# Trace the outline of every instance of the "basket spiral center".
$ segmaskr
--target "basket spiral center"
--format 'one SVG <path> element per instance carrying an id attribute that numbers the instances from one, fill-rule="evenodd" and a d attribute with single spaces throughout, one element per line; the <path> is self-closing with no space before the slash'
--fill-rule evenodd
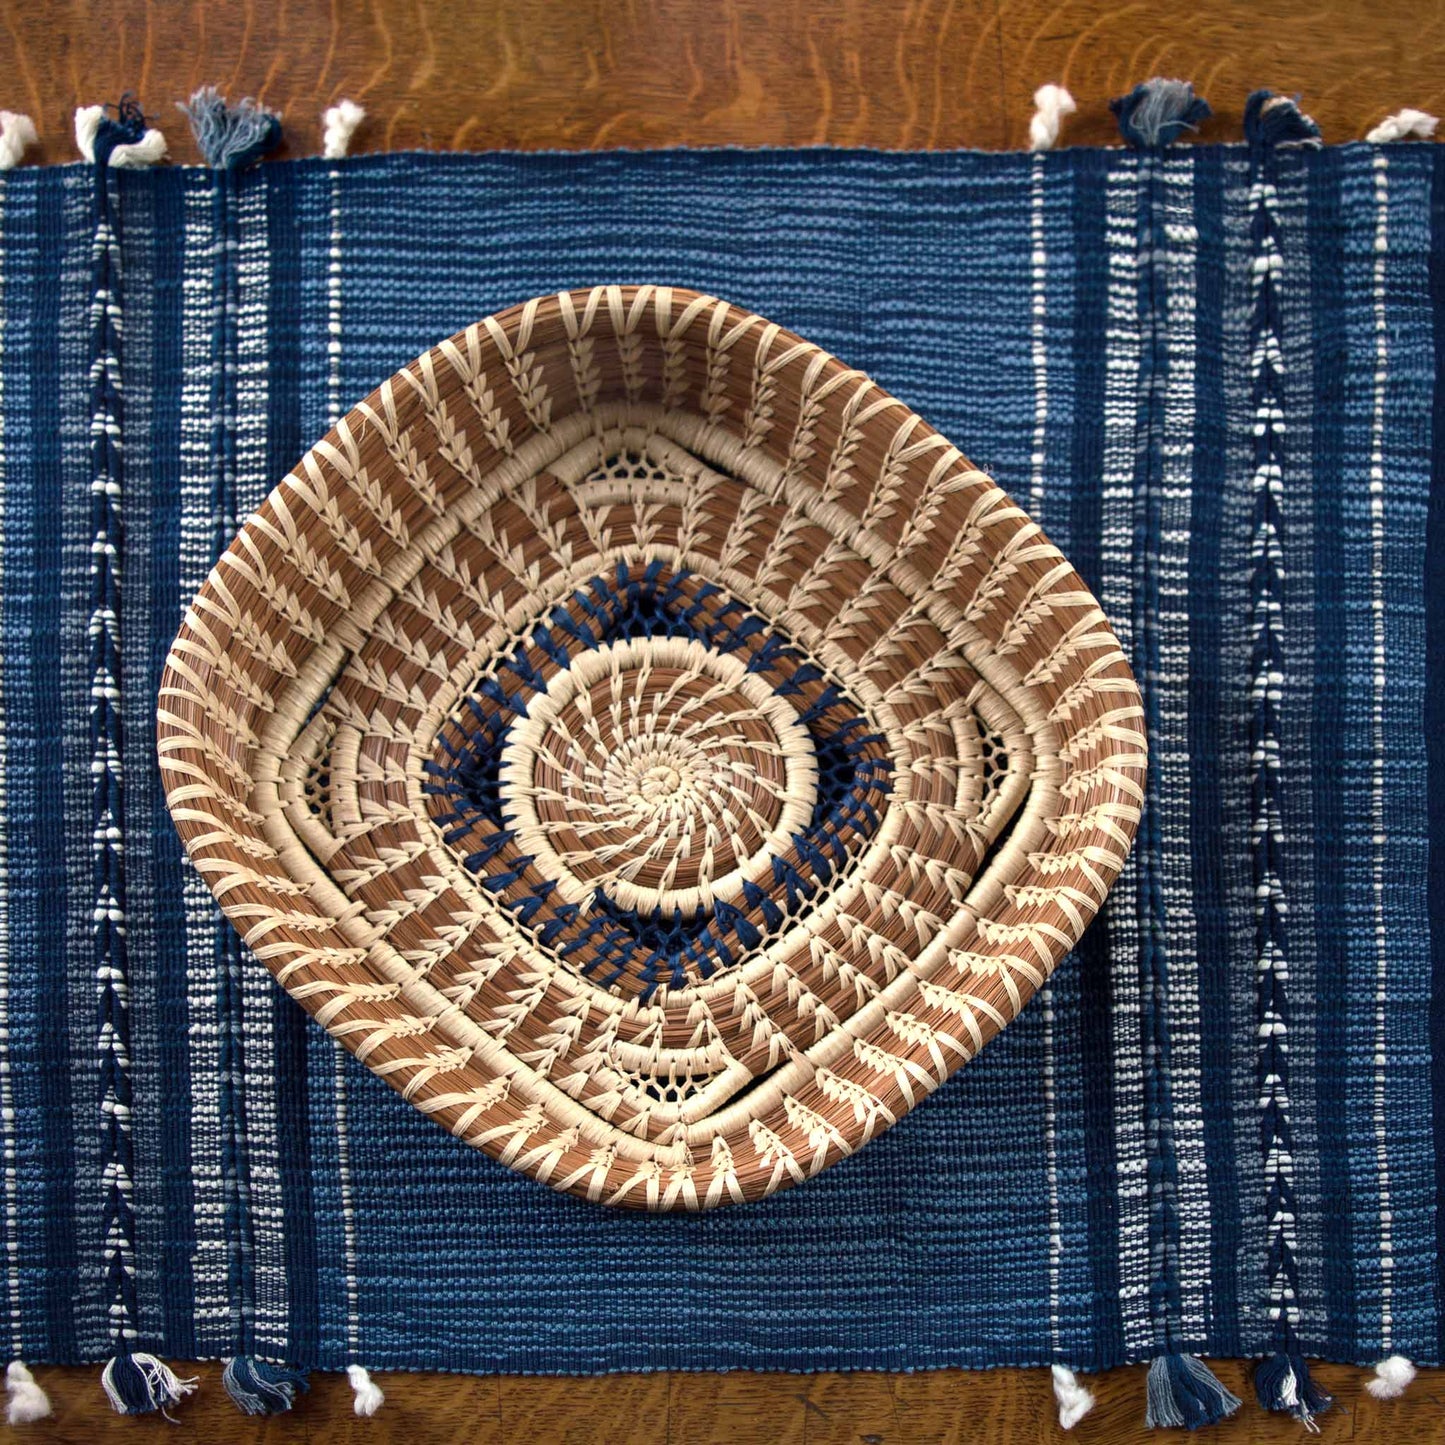
<path id="1" fill-rule="evenodd" d="M 769 869 L 768 858 L 784 850 L 814 812 L 818 770 L 812 740 L 792 707 L 739 660 L 697 640 L 665 636 L 619 642 L 578 654 L 513 725 L 499 767 L 506 815 L 521 847 L 571 901 L 586 901 L 595 887 L 621 908 L 663 916 L 688 916 L 741 894 L 746 878 Z"/>

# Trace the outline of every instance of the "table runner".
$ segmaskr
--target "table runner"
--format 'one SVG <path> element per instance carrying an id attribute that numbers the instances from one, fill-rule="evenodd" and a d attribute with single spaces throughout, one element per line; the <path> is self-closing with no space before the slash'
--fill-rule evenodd
<path id="1" fill-rule="evenodd" d="M 1067 1362 L 1090 1369 L 1182 1351 L 1234 1356 L 1281 1348 L 1369 1364 L 1390 1353 L 1440 1361 L 1437 1102 L 1445 1101 L 1444 699 L 1437 666 L 1442 634 L 1439 348 L 1445 343 L 1445 181 L 1433 147 L 1286 148 L 1257 133 L 1254 145 L 1010 155 L 813 151 L 383 157 L 125 173 L 99 192 L 90 166 L 12 172 L 0 182 L 0 1117 L 4 1125 L 5 1315 L 15 1358 L 80 1363 L 112 1355 L 119 1317 L 133 1347 L 183 1359 L 244 1353 L 309 1366 L 587 1372 L 644 1368 L 911 1368 Z M 152 742 L 160 668 L 184 607 L 236 525 L 341 410 L 434 341 L 509 303 L 561 288 L 615 280 L 692 285 L 772 316 L 878 378 L 1025 502 L 1102 600 L 1146 693 L 1154 763 L 1148 827 L 1099 924 L 1010 1031 L 884 1138 L 800 1190 L 708 1216 L 633 1217 L 554 1195 L 444 1135 L 311 1025 L 240 945 L 183 859 L 160 792 Z M 97 856 L 125 850 L 125 977 L 97 962 Z M 113 530 L 95 529 L 96 437 L 124 460 Z M 98 1058 L 125 1073 L 131 1157 L 118 1163 Z M 95 826 L 93 777 L 124 773 L 124 817 Z M 91 574 L 96 537 L 117 551 L 116 617 Z M 91 732 L 96 687 L 116 709 L 118 756 Z M 120 989 L 130 1007 L 124 1057 L 101 1017 Z"/>

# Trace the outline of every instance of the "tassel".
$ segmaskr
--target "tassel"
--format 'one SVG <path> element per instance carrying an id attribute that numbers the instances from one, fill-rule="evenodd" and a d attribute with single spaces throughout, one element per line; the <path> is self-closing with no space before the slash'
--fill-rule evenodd
<path id="1" fill-rule="evenodd" d="M 1330 1408 L 1334 1398 L 1313 1383 L 1308 1369 L 1302 1356 L 1280 1351 L 1262 1361 L 1255 1371 L 1256 1395 L 1261 1406 L 1267 1410 L 1284 1412 L 1294 1415 L 1311 1433 L 1319 1433 L 1314 1417 Z"/>
<path id="2" fill-rule="evenodd" d="M 324 111 L 323 157 L 327 159 L 342 159 L 348 154 L 351 138 L 364 119 L 366 112 L 361 106 L 350 100 L 344 100 Z"/>
<path id="3" fill-rule="evenodd" d="M 104 106 L 96 105 L 78 108 L 75 114 L 75 134 L 78 148 L 85 161 L 96 163 L 98 154 L 104 156 L 110 166 L 118 168 L 141 168 L 158 163 L 167 157 L 166 140 L 159 130 L 146 127 L 139 107 L 131 100 L 121 100 L 117 119 L 107 118 Z"/>
<path id="4" fill-rule="evenodd" d="M 195 1377 L 180 1379 L 169 1367 L 152 1355 L 143 1353 L 117 1355 L 107 1362 L 102 1373 L 102 1386 L 111 1404 L 118 1413 L 130 1415 L 159 1410 L 166 1414 L 168 1407 L 196 1389 L 198 1381 Z"/>
<path id="5" fill-rule="evenodd" d="M 354 1411 L 357 1416 L 366 1417 L 374 1416 L 384 1402 L 384 1393 L 372 1380 L 367 1370 L 360 1365 L 352 1364 L 347 1367 L 347 1377 L 354 1391 Z"/>
<path id="6" fill-rule="evenodd" d="M 1121 134 L 1128 144 L 1151 149 L 1166 147 L 1188 130 L 1194 130 L 1213 113 L 1204 98 L 1197 97 L 1190 82 L 1158 78 L 1137 85 L 1128 95 L 1110 101 L 1110 108 L 1116 116 Z"/>
<path id="7" fill-rule="evenodd" d="M 1150 1364 L 1147 1381 L 1146 1427 L 1182 1427 L 1192 1430 L 1214 1423 L 1234 1413 L 1241 1403 L 1196 1356 L 1181 1354 L 1170 1354 L 1157 1357 Z"/>
<path id="8" fill-rule="evenodd" d="M 1094 1408 L 1096 1399 L 1093 1393 L 1080 1383 L 1074 1371 L 1065 1366 L 1056 1363 L 1052 1367 L 1053 1388 L 1058 1410 L 1060 1429 L 1069 1430 Z"/>
<path id="9" fill-rule="evenodd" d="M 249 1415 L 272 1415 L 288 1411 L 293 1407 L 297 1394 L 309 1391 L 309 1382 L 306 1373 L 245 1355 L 239 1355 L 226 1361 L 222 1375 L 222 1383 L 228 1395 L 242 1412 Z"/>
<path id="10" fill-rule="evenodd" d="M 1313 119 L 1301 111 L 1297 99 L 1275 94 L 1266 89 L 1253 92 L 1247 99 L 1244 117 L 1245 138 L 1251 145 L 1287 145 L 1317 147 L 1321 144 L 1319 127 Z"/>
<path id="11" fill-rule="evenodd" d="M 186 103 L 177 103 L 177 108 L 187 115 L 195 140 L 207 164 L 218 169 L 241 169 L 258 161 L 281 142 L 281 117 L 248 97 L 230 107 L 214 86 L 197 89 Z"/>
<path id="12" fill-rule="evenodd" d="M 1406 108 L 1387 118 L 1368 132 L 1365 137 L 1366 142 L 1377 144 L 1416 138 L 1426 140 L 1432 138 L 1438 125 L 1438 119 L 1423 111 Z"/>
<path id="13" fill-rule="evenodd" d="M 26 149 L 38 142 L 38 134 L 33 121 L 29 116 L 0 109 L 0 170 L 10 170 L 20 162 Z"/>
<path id="14" fill-rule="evenodd" d="M 52 1413 L 52 1405 L 45 1391 L 35 1380 L 30 1370 L 22 1361 L 14 1360 L 8 1365 L 6 1373 L 6 1385 L 9 1396 L 7 1408 L 7 1421 L 12 1426 L 30 1423 L 49 1417 Z"/>
<path id="15" fill-rule="evenodd" d="M 1036 152 L 1052 149 L 1058 140 L 1063 119 L 1076 112 L 1077 106 L 1073 97 L 1063 86 L 1050 83 L 1040 87 L 1034 94 L 1035 113 L 1031 120 L 1029 134 L 1030 140 L 1029 149 Z"/>
<path id="16" fill-rule="evenodd" d="M 1387 1358 L 1375 1365 L 1375 1377 L 1367 1382 L 1366 1388 L 1371 1395 L 1380 1400 L 1396 1399 L 1402 1395 L 1417 1375 L 1417 1368 L 1408 1358 L 1397 1354 Z"/>

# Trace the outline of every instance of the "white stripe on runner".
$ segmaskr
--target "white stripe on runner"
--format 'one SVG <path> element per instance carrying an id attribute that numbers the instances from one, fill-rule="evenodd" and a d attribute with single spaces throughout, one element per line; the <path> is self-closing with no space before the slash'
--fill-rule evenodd
<path id="1" fill-rule="evenodd" d="M 1192 889 L 1191 776 L 1188 734 L 1190 663 L 1189 571 L 1194 465 L 1197 229 L 1194 222 L 1195 161 L 1183 148 L 1163 160 L 1167 294 L 1166 342 L 1168 365 L 1162 445 L 1158 574 L 1158 673 L 1153 682 L 1161 721 L 1153 765 L 1159 769 L 1162 919 L 1168 971 L 1169 1076 L 1177 1173 L 1179 1321 L 1185 1341 L 1204 1341 L 1208 1332 L 1207 1307 L 1212 1292 L 1210 1207 L 1204 1139 L 1199 972 Z"/>
<path id="2" fill-rule="evenodd" d="M 245 1116 L 245 1137 L 241 1141 L 249 1183 L 248 1212 L 253 1251 L 254 1321 L 256 1348 L 261 1355 L 284 1356 L 289 1342 L 289 1292 L 286 1271 L 285 1217 L 282 1192 L 275 1082 L 279 1066 L 273 1022 L 273 985 L 268 969 L 248 956 L 241 971 Z M 238 211 L 235 433 L 237 521 L 239 525 L 269 492 L 269 307 L 271 284 L 266 188 L 252 183 L 241 190 Z"/>
<path id="3" fill-rule="evenodd" d="M 1385 293 L 1388 250 L 1389 164 L 1385 150 L 1377 150 L 1373 160 L 1376 213 L 1373 278 L 1375 364 L 1368 495 L 1371 537 L 1372 680 L 1371 703 L 1372 737 L 1371 792 L 1373 921 L 1376 950 L 1374 1041 L 1373 1117 L 1378 1184 L 1381 1352 L 1387 1356 L 1393 1348 L 1393 1257 L 1392 1214 L 1386 1109 L 1386 1016 L 1388 997 L 1388 955 L 1384 913 L 1385 831 L 1384 788 L 1385 748 L 1384 715 L 1386 672 L 1384 598 L 1384 438 L 1388 356 L 1387 315 Z"/>
<path id="4" fill-rule="evenodd" d="M 233 1351 L 226 1223 L 226 1186 L 223 1179 L 216 906 L 212 893 L 187 856 L 182 867 L 190 1076 L 190 1136 L 194 1231 L 193 1274 L 195 1344 L 202 1356 Z M 182 381 L 180 413 L 179 591 L 183 613 L 210 572 L 215 531 L 214 498 L 213 336 L 220 299 L 214 295 L 213 274 L 221 238 L 216 235 L 209 177 L 198 173 L 185 187 L 183 216 L 185 236 L 182 278 Z"/>
<path id="5" fill-rule="evenodd" d="M 10 935 L 8 857 L 8 761 L 3 670 L 0 670 L 0 1129 L 3 1133 L 4 1209 L 4 1248 L 11 1356 L 18 1360 L 23 1354 L 20 1277 L 16 1124 L 10 1050 Z M 0 633 L 3 633 L 3 598 L 7 460 L 4 422 L 5 298 L 4 248 L 0 243 Z M 8 181 L 0 180 L 0 238 L 4 235 Z"/>
<path id="6" fill-rule="evenodd" d="M 1043 498 L 1048 412 L 1048 389 L 1046 340 L 1047 294 L 1047 254 L 1044 224 L 1044 157 L 1036 154 L 1031 170 L 1031 339 L 1035 408 L 1028 510 L 1035 520 L 1039 519 Z M 1043 1091 L 1048 1223 L 1048 1299 L 1049 1347 L 1054 1357 L 1060 1353 L 1060 1285 L 1063 1248 L 1058 1183 L 1056 1081 L 1054 1055 L 1054 997 L 1051 983 L 1046 979 L 1039 992 L 1043 1027 Z"/>
<path id="7" fill-rule="evenodd" d="M 358 1269 L 350 1153 L 346 1066 L 347 1052 L 340 1043 L 335 1043 L 335 1114 L 337 1130 L 338 1175 L 342 1212 L 346 1308 L 346 1334 L 348 1357 L 354 1362 L 359 1346 L 359 1300 Z M 340 416 L 340 370 L 342 323 L 342 273 L 341 176 L 338 168 L 332 167 L 329 174 L 331 196 L 328 262 L 328 420 L 333 427 Z"/>
<path id="8" fill-rule="evenodd" d="M 1044 157 L 1036 154 L 1033 163 L 1031 182 L 1031 339 L 1035 400 L 1035 410 L 1031 457 L 1031 473 L 1028 509 L 1036 520 L 1042 502 L 1045 468 L 1048 397 L 1046 334 L 1047 302 L 1047 256 L 1044 221 Z"/>
<path id="9" fill-rule="evenodd" d="M 1127 656 L 1133 653 L 1134 519 L 1138 392 L 1142 353 L 1138 308 L 1138 248 L 1139 164 L 1133 155 L 1121 155 L 1107 176 L 1105 238 L 1108 267 L 1103 418 L 1102 507 L 1100 546 L 1100 602 Z M 1144 1047 L 1141 1032 L 1140 934 L 1137 851 L 1131 849 L 1111 894 L 1110 923 L 1114 1085 L 1113 1096 L 1117 1183 L 1120 1307 L 1126 1350 L 1139 1357 L 1151 1353 L 1157 1344 L 1151 1324 L 1148 1154 L 1145 1135 Z"/>

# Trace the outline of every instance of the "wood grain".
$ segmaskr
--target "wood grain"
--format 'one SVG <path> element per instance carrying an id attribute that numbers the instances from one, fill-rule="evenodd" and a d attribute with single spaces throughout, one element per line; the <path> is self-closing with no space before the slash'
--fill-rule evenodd
<path id="1" fill-rule="evenodd" d="M 1237 138 L 1245 96 L 1259 85 L 1300 94 L 1330 140 L 1356 138 L 1392 108 L 1445 106 L 1445 4 L 1230 0 L 1166 7 L 1119 0 L 787 0 L 519 0 L 438 6 L 427 0 L 337 0 L 329 6 L 282 0 L 221 4 L 199 0 L 60 0 L 45 5 L 6 0 L 0 47 L 0 106 L 29 112 L 41 128 L 43 161 L 73 159 L 73 108 L 134 92 L 165 131 L 178 161 L 197 158 L 185 122 L 172 107 L 202 83 L 215 83 L 234 98 L 250 94 L 285 113 L 290 155 L 318 150 L 321 109 L 345 95 L 365 104 L 371 117 L 355 141 L 356 150 L 649 147 L 672 145 L 865 145 L 906 148 L 1024 145 L 1033 91 L 1044 80 L 1062 80 L 1081 105 L 1064 134 L 1069 143 L 1111 143 L 1117 136 L 1106 102 L 1139 80 L 1161 72 L 1192 78 L 1217 109 L 1201 138 Z"/>
<path id="2" fill-rule="evenodd" d="M 206 82 L 282 109 L 291 156 L 317 152 L 322 108 L 347 95 L 370 111 L 353 149 L 591 148 L 729 144 L 1003 148 L 1024 144 L 1035 86 L 1063 80 L 1081 105 L 1064 132 L 1067 143 L 1114 142 L 1108 99 L 1156 72 L 1191 78 L 1217 109 L 1201 139 L 1236 139 L 1245 95 L 1260 85 L 1300 94 L 1330 140 L 1352 139 L 1397 107 L 1445 108 L 1445 0 L 1364 5 L 1332 0 L 1237 0 L 1166 7 L 1119 0 L 852 0 L 828 5 L 769 0 L 605 0 L 563 5 L 544 0 L 438 6 L 426 0 L 204 2 L 85 0 L 0 5 L 0 106 L 30 112 L 43 135 L 35 160 L 73 160 L 72 110 L 132 90 L 167 133 L 176 160 L 197 159 L 185 124 L 172 105 Z M 1004 1437 L 1017 1445 L 1060 1439 L 1046 1370 L 901 1375 L 651 1375 L 578 1380 L 396 1375 L 380 1377 L 388 1402 L 374 1420 L 357 1420 L 344 1378 L 320 1376 L 295 1413 L 260 1422 L 240 1416 L 222 1392 L 217 1366 L 202 1365 L 202 1391 L 178 1410 L 187 1437 L 217 1442 L 432 1442 L 741 1445 L 754 1441 L 894 1445 Z M 1322 1440 L 1445 1441 L 1445 1372 L 1426 1372 L 1402 1400 L 1381 1404 L 1364 1392 L 1367 1371 L 1321 1365 L 1319 1375 L 1344 1406 L 1322 1419 Z M 56 1418 L 15 1435 L 68 1443 L 175 1438 L 160 1417 L 117 1418 L 105 1404 L 94 1369 L 37 1369 L 57 1408 Z M 1143 1368 L 1131 1368 L 1091 1380 L 1100 1403 L 1069 1437 L 1086 1445 L 1161 1438 L 1143 1431 Z M 1248 1403 L 1207 1438 L 1218 1445 L 1302 1439 L 1298 1424 L 1255 1408 L 1246 1365 L 1225 1362 L 1218 1373 Z"/>
<path id="3" fill-rule="evenodd" d="M 994 1439 L 1020 1445 L 1069 1440 L 1080 1445 L 1163 1444 L 1179 1436 L 1144 1430 L 1143 1367 L 1119 1369 L 1090 1379 L 1099 1404 L 1067 1437 L 1058 1427 L 1048 1374 L 1045 1370 L 837 1375 L 629 1375 L 586 1379 L 377 1375 L 387 1400 L 375 1418 L 357 1419 L 344 1376 L 314 1376 L 312 1390 L 290 1414 L 264 1419 L 242 1417 L 224 1394 L 216 1365 L 201 1365 L 201 1389 L 175 1410 L 183 1434 L 160 1416 L 117 1417 L 102 1398 L 96 1369 L 36 1369 L 57 1408 L 54 1419 L 12 1434 L 70 1445 L 197 1439 L 216 1445 L 243 1442 L 290 1445 L 313 1441 L 336 1445 L 530 1445 L 923 1445 Z M 1398 1445 L 1445 1441 L 1445 1371 L 1424 1372 L 1401 1400 L 1381 1403 L 1364 1392 L 1367 1371 L 1320 1364 L 1316 1373 L 1342 1404 L 1319 1420 L 1321 1442 L 1378 1441 Z M 1295 1420 L 1258 1410 L 1244 1363 L 1221 1362 L 1217 1373 L 1246 1403 L 1233 1418 L 1198 1437 L 1212 1445 L 1265 1445 L 1309 1439 Z"/>

